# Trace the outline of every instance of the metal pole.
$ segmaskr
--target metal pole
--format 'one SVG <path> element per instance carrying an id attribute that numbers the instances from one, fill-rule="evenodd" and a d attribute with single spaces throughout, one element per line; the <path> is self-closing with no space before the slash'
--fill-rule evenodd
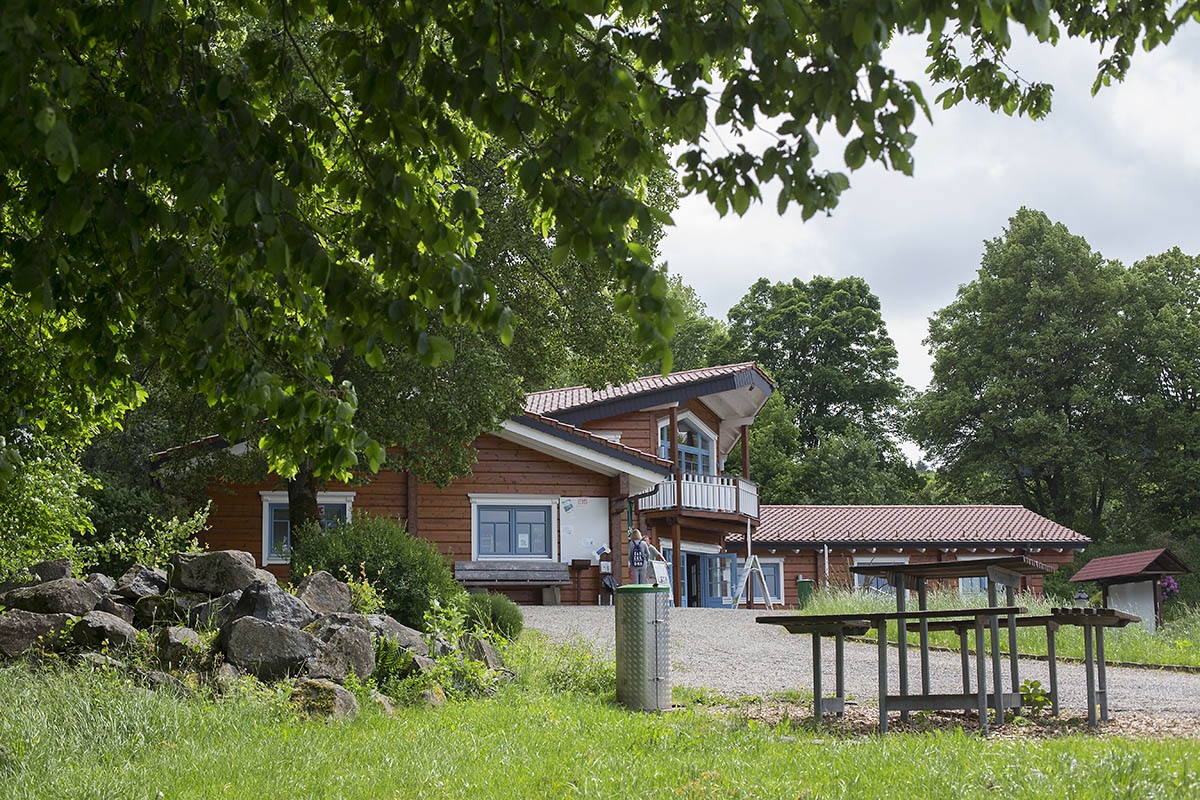
<path id="1" fill-rule="evenodd" d="M 887 641 L 887 623 L 885 619 L 880 619 L 877 625 L 878 639 L 878 676 L 879 698 L 879 731 L 882 735 L 887 732 L 888 716 L 887 706 L 888 686 Z"/>
<path id="2" fill-rule="evenodd" d="M 812 636 L 813 666 L 814 719 L 818 726 L 823 724 L 822 698 L 823 694 L 821 660 L 821 636 L 820 632 L 814 632 Z"/>
<path id="3" fill-rule="evenodd" d="M 928 696 L 931 692 L 928 620 L 923 615 L 920 620 L 920 639 L 922 682 L 922 693 Z M 925 578 L 920 578 L 918 588 L 919 610 L 927 611 L 927 582 Z"/>
<path id="4" fill-rule="evenodd" d="M 991 655 L 993 671 L 993 692 L 995 699 L 995 722 L 999 727 L 1003 722 L 1003 716 L 1001 662 L 999 631 L 999 617 L 992 615 L 990 619 L 990 627 Z M 989 575 L 987 584 L 989 606 L 993 608 L 998 607 L 998 593 L 995 581 Z"/>
<path id="5" fill-rule="evenodd" d="M 1101 721 L 1108 721 L 1108 707 L 1106 687 L 1106 680 L 1105 635 L 1103 626 L 1096 626 L 1097 664 L 1098 685 L 1097 689 L 1099 697 L 1100 717 Z"/>
<path id="6" fill-rule="evenodd" d="M 1094 672 L 1093 659 L 1092 630 L 1090 625 L 1083 624 L 1084 642 L 1084 653 L 1088 709 L 1088 725 L 1092 728 L 1097 727 L 1096 708 L 1095 676 Z"/>
<path id="7" fill-rule="evenodd" d="M 986 677 L 986 672 L 984 656 L 984 617 L 976 617 L 975 630 L 976 658 L 977 704 L 981 734 L 986 735 L 988 729 L 987 712 Z"/>

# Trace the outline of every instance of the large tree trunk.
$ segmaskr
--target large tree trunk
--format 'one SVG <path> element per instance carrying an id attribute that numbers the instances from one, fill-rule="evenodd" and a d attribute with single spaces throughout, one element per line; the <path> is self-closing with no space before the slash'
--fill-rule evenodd
<path id="1" fill-rule="evenodd" d="M 300 530 L 306 523 L 319 519 L 317 496 L 317 481 L 310 461 L 305 460 L 288 484 L 289 522 L 292 549 L 294 553 L 299 543 Z"/>

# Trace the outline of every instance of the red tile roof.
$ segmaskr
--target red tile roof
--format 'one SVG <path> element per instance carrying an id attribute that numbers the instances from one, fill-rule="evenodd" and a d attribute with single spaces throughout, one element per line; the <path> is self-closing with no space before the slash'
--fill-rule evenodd
<path id="1" fill-rule="evenodd" d="M 599 391 L 582 386 L 546 390 L 527 394 L 525 407 L 528 412 L 539 414 L 550 414 L 570 408 L 575 408 L 614 399 L 739 373 L 748 370 L 759 370 L 755 362 L 743 363 L 675 372 L 665 376 L 659 375 L 646 376 L 618 386 L 607 386 Z"/>
<path id="2" fill-rule="evenodd" d="M 913 505 L 905 506 L 858 506 L 762 505 L 755 541 L 812 543 L 859 542 L 1001 543 L 1029 543 L 1083 546 L 1090 539 L 1021 506 L 974 505 L 952 506 Z"/>
<path id="3" fill-rule="evenodd" d="M 526 412 L 524 416 L 580 437 L 600 443 L 619 451 L 627 453 L 659 466 L 670 467 L 672 462 L 658 456 L 600 436 L 592 432 L 541 414 Z M 520 417 L 515 420 L 520 423 Z"/>
<path id="4" fill-rule="evenodd" d="M 1191 571 L 1165 548 L 1156 549 L 1096 558 L 1091 561 L 1078 571 L 1069 581 L 1077 582 L 1138 576 L 1145 572 L 1148 577 L 1163 574 L 1180 574 Z"/>

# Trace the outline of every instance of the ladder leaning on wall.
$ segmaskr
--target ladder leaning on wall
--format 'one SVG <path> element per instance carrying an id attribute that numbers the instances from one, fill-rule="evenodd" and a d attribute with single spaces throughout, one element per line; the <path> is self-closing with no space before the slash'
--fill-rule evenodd
<path id="1" fill-rule="evenodd" d="M 742 598 L 746 593 L 753 576 L 757 576 L 762 592 L 762 596 L 768 610 L 773 610 L 773 606 L 759 559 L 757 555 L 751 555 L 749 559 L 745 564 L 738 590 L 734 597 L 732 604 L 734 608 L 740 606 Z"/>

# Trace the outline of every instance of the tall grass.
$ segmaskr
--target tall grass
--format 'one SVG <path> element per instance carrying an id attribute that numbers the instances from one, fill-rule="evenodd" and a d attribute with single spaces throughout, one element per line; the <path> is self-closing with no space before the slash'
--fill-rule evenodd
<path id="1" fill-rule="evenodd" d="M 1105 655 L 1108 660 L 1153 664 L 1200 666 L 1200 608 L 1176 609 L 1174 618 L 1152 635 L 1139 625 L 1105 631 Z M 835 588 L 816 592 L 804 613 L 823 614 L 895 611 L 895 599 L 893 595 Z M 946 609 L 986 606 L 986 597 L 981 595 L 962 595 L 953 591 L 929 593 L 929 609 Z M 1082 658 L 1083 654 L 1083 631 L 1077 626 L 1064 626 L 1059 629 L 1056 638 L 1057 655 Z M 1018 652 L 1033 655 L 1047 655 L 1047 642 L 1044 628 L 1018 628 Z M 1061 599 L 1019 594 L 1015 604 L 1026 607 L 1032 615 L 1048 614 L 1051 608 L 1065 605 Z M 952 647 L 960 645 L 957 635 L 950 632 L 930 633 L 930 644 Z M 1002 630 L 1001 649 L 1007 653 L 1008 639 L 1006 630 Z M 889 639 L 896 641 L 896 625 L 889 625 Z M 909 608 L 916 608 L 915 593 L 910 593 Z M 909 641 L 918 643 L 917 634 L 909 633 Z M 968 641 L 974 646 L 973 633 Z"/>
<path id="2" fill-rule="evenodd" d="M 777 728 L 714 717 L 698 707 L 666 715 L 632 714 L 594 697 L 514 682 L 493 699 L 453 703 L 440 709 L 411 709 L 391 718 L 369 710 L 349 724 L 302 720 L 291 715 L 278 693 L 258 693 L 235 699 L 183 698 L 133 689 L 112 675 L 58 671 L 32 672 L 21 665 L 0 665 L 0 798 L 342 798 L 691 798 L 914 798 L 1093 799 L 1149 797 L 1165 800 L 1200 796 L 1200 744 L 1190 740 L 1136 741 L 1073 736 L 1049 741 L 998 741 L 961 733 L 895 734 L 879 739 L 834 740 L 804 728 Z"/>

